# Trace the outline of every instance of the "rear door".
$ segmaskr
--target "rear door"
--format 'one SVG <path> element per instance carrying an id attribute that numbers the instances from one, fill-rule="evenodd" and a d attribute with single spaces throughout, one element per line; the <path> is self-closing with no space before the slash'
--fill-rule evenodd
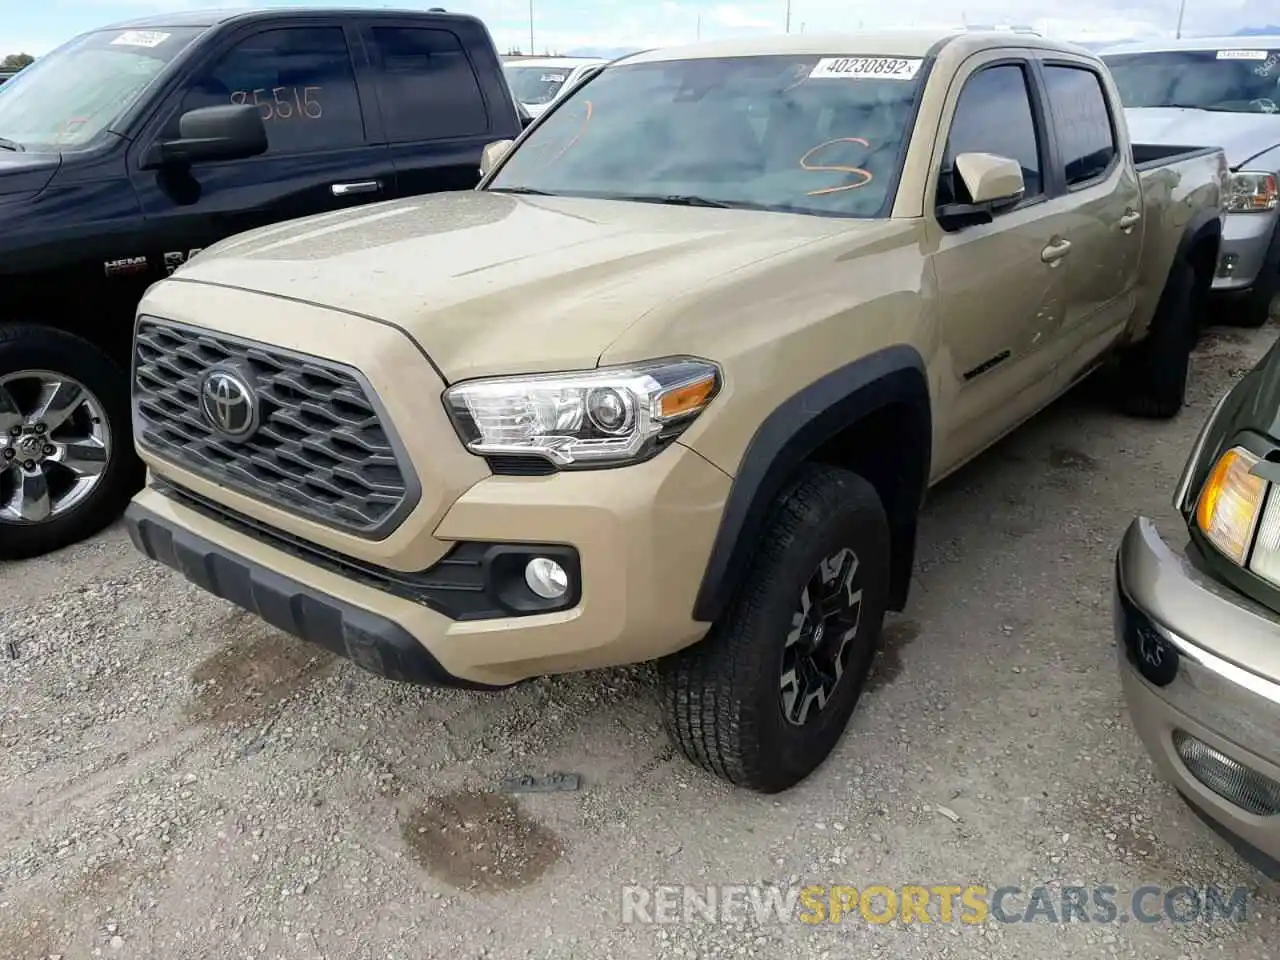
<path id="1" fill-rule="evenodd" d="M 944 473 L 995 440 L 1033 412 L 1052 395 L 1057 356 L 1055 339 L 1062 319 L 1065 290 L 1063 261 L 1056 256 L 1072 218 L 1044 174 L 1048 151 L 1045 112 L 1030 60 L 1022 50 L 995 50 L 973 56 L 962 65 L 948 93 L 935 188 L 930 209 L 966 199 L 953 163 L 958 155 L 969 152 L 992 153 L 1020 162 L 1026 191 L 1019 205 L 995 216 L 993 222 L 947 231 L 929 216 L 945 355 L 951 368 L 942 389 L 951 395 L 940 407 L 948 411 L 947 441 L 937 467 Z"/>
<path id="2" fill-rule="evenodd" d="M 170 272 L 195 251 L 232 234 L 263 225 L 383 199 L 395 193 L 395 173 L 387 149 L 367 133 L 362 101 L 369 95 L 356 81 L 363 65 L 354 55 L 347 29 L 339 19 L 321 17 L 253 24 L 228 34 L 196 64 L 177 90 L 170 94 L 129 152 L 130 173 L 153 239 L 152 257 L 165 263 Z M 177 138 L 179 117 L 189 109 L 227 103 L 257 103 L 267 127 L 269 147 L 265 154 L 247 159 L 194 164 L 188 169 L 140 170 L 137 163 L 156 139 Z"/>
<path id="3" fill-rule="evenodd" d="M 362 31 L 368 53 L 382 126 L 396 171 L 399 194 L 407 196 L 442 191 L 471 189 L 478 183 L 480 155 L 488 141 L 514 135 L 506 129 L 495 135 L 493 118 L 508 104 L 490 103 L 481 78 L 487 75 L 464 43 L 464 26 L 447 21 L 378 19 L 367 20 Z"/>
<path id="4" fill-rule="evenodd" d="M 1102 74 L 1088 60 L 1065 59 L 1057 54 L 1039 63 L 1051 119 L 1049 172 L 1073 205 L 1064 235 L 1071 244 L 1071 255 L 1066 261 L 1066 299 L 1062 333 L 1066 351 L 1060 373 L 1061 387 L 1081 375 L 1125 328 L 1133 309 L 1143 234 L 1139 221 L 1143 207 L 1137 173 L 1123 150 Z"/>

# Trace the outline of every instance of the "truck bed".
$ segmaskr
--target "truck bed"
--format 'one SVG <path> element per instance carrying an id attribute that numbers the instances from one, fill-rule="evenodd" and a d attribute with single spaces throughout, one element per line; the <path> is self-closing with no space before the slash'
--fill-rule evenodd
<path id="1" fill-rule="evenodd" d="M 1143 255 L 1137 290 L 1139 299 L 1135 305 L 1133 332 L 1140 334 L 1145 332 L 1166 283 L 1180 243 L 1194 216 L 1201 211 L 1222 209 L 1230 175 L 1224 152 L 1220 147 L 1208 147 L 1133 143 L 1131 147 L 1135 166 L 1142 187 L 1143 205 L 1142 215 Z"/>

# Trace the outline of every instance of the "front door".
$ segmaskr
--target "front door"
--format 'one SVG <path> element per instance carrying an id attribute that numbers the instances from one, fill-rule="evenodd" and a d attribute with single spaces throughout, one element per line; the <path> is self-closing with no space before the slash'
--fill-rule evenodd
<path id="1" fill-rule="evenodd" d="M 936 463 L 935 476 L 948 472 L 1013 427 L 1051 396 L 1056 359 L 1055 342 L 1064 313 L 1064 261 L 1054 258 L 1070 221 L 1063 204 L 1052 195 L 1043 172 L 1047 153 L 1044 118 L 1029 61 L 1001 51 L 971 57 L 958 74 L 948 100 L 954 105 L 938 175 L 934 208 L 964 199 L 964 188 L 953 168 L 955 156 L 969 152 L 991 153 L 1019 161 L 1026 187 L 1022 202 L 987 223 L 945 232 L 935 220 L 929 228 L 936 245 L 932 260 L 936 279 L 945 363 L 938 388 L 946 440 Z"/>
<path id="2" fill-rule="evenodd" d="M 228 236 L 260 226 L 386 198 L 394 193 L 394 171 L 385 145 L 368 142 L 356 66 L 343 24 L 319 19 L 295 26 L 256 26 L 236 34 L 196 68 L 181 90 L 175 92 L 131 152 L 130 170 L 154 244 L 150 257 L 170 273 L 196 251 Z M 247 159 L 194 164 L 189 169 L 138 170 L 137 161 L 156 138 L 178 137 L 178 119 L 185 110 L 226 103 L 257 103 L 267 126 L 269 147 L 265 154 Z"/>

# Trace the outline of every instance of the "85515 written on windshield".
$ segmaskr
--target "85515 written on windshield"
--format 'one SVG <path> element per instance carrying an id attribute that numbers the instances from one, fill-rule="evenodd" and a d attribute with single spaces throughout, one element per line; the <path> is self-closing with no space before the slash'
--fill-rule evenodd
<path id="1" fill-rule="evenodd" d="M 646 62 L 613 66 L 569 95 L 530 135 L 488 185 L 489 189 L 674 202 L 691 198 L 713 205 L 862 218 L 886 216 L 896 187 L 903 148 L 910 131 L 920 87 L 921 59 L 848 55 L 823 57 L 770 56 Z"/>

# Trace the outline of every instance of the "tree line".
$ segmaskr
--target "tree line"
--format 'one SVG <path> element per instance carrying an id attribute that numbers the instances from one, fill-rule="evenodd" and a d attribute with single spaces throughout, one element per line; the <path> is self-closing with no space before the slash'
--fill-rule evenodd
<path id="1" fill-rule="evenodd" d="M 0 69 L 5 70 L 19 70 L 31 64 L 35 58 L 27 53 L 17 53 L 7 55 L 0 63 Z"/>

